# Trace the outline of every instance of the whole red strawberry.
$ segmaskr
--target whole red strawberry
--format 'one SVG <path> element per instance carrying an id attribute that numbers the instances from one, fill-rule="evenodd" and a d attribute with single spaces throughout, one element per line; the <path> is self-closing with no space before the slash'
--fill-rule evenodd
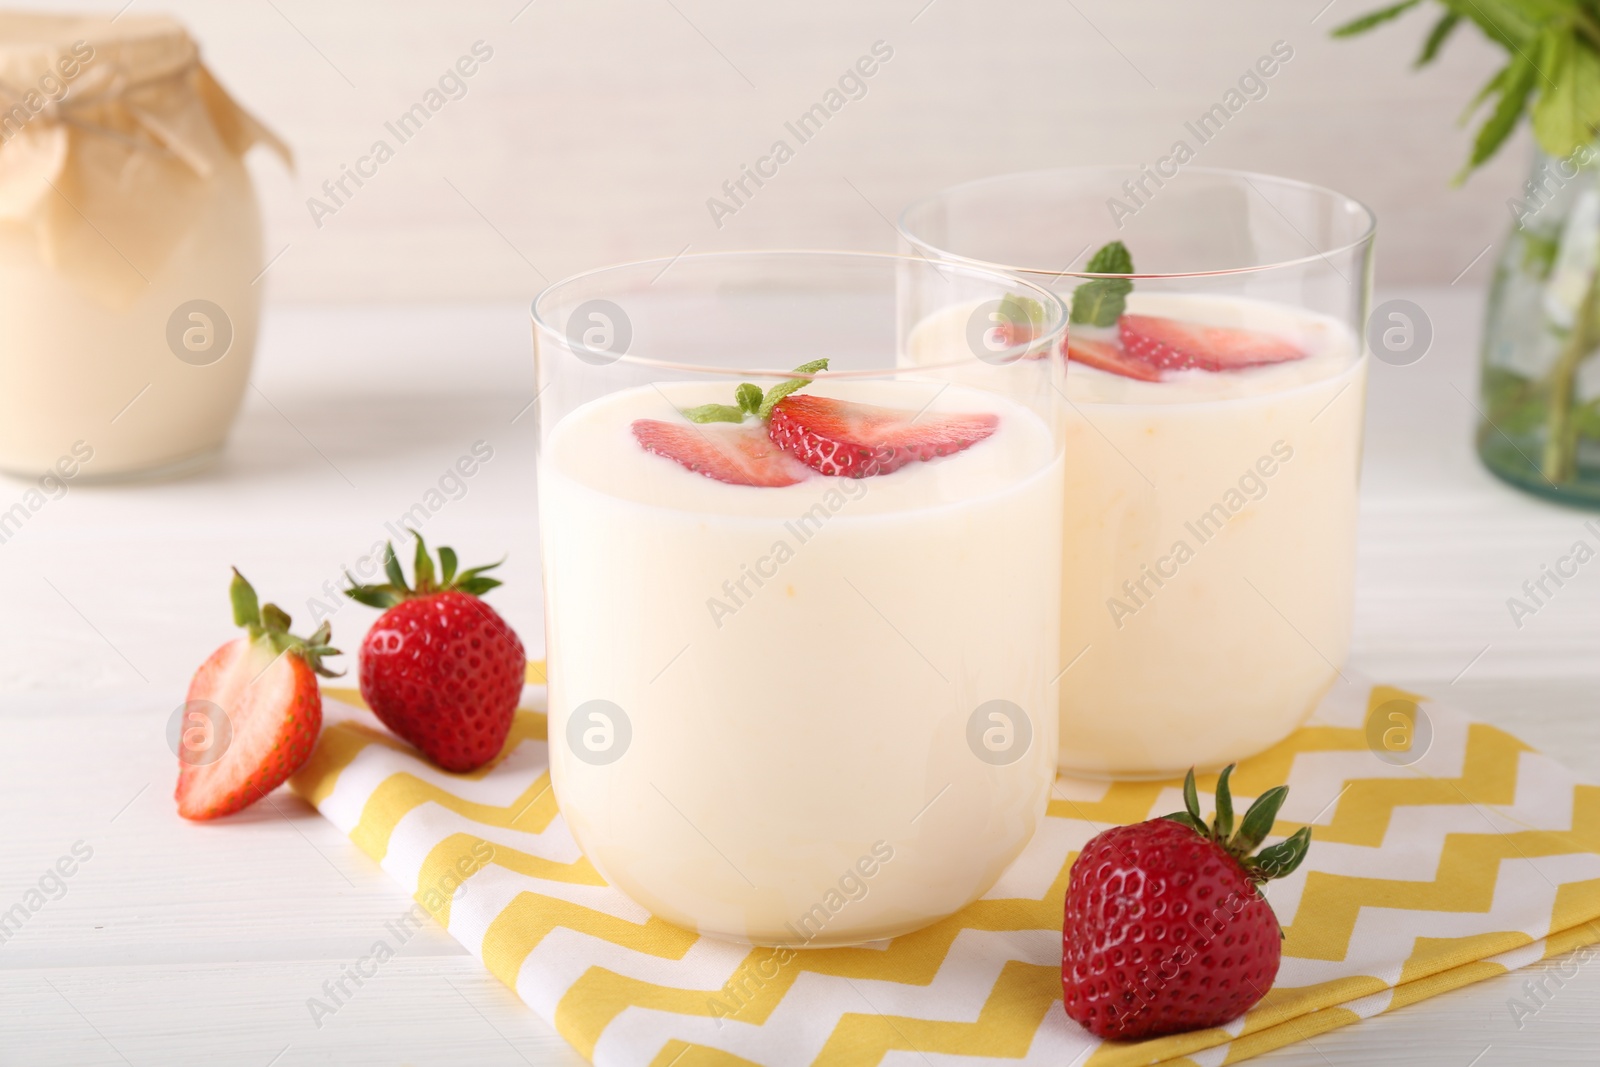
<path id="1" fill-rule="evenodd" d="M 1186 812 L 1101 832 L 1087 843 L 1071 869 L 1064 907 L 1062 978 L 1066 1014 L 1096 1036 L 1105 1039 L 1134 1038 L 1219 1026 L 1241 1015 L 1260 999 L 1274 981 L 1279 967 L 1281 930 L 1258 886 L 1290 873 L 1301 863 L 1309 846 L 1310 826 L 1253 857 L 1251 853 L 1267 836 L 1288 791 L 1285 785 L 1266 791 L 1249 807 L 1236 834 L 1228 781 L 1232 765 L 1219 775 L 1215 820 L 1209 828 L 1201 818 L 1193 770 L 1184 782 Z"/>
<path id="2" fill-rule="evenodd" d="M 322 658 L 341 654 L 329 646 L 330 628 L 326 622 L 307 640 L 290 634 L 290 617 L 274 604 L 260 605 L 254 588 L 234 569 L 230 592 L 235 623 L 248 633 L 219 647 L 194 674 L 182 712 L 177 745 L 181 772 L 175 792 L 179 814 L 188 819 L 206 820 L 234 813 L 272 792 L 307 760 L 318 738 L 322 722 L 321 701 L 316 675 L 337 676 L 322 665 Z"/>
<path id="3" fill-rule="evenodd" d="M 366 704 L 391 731 L 416 747 L 446 771 L 473 771 L 498 756 L 510 731 L 524 682 L 525 655 L 522 643 L 501 616 L 479 598 L 502 583 L 483 574 L 499 563 L 457 572 L 457 556 L 449 547 L 440 547 L 438 577 L 422 537 L 416 534 L 415 588 L 408 586 L 391 544 L 383 557 L 388 584 L 370 586 L 352 581 L 345 594 L 358 602 L 386 609 L 366 634 L 360 652 L 360 691 Z"/>

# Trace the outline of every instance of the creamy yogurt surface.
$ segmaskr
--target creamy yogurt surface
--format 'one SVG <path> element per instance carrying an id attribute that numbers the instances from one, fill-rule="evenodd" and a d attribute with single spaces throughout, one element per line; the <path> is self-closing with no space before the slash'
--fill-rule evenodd
<path id="1" fill-rule="evenodd" d="M 1301 724 L 1336 678 L 1349 649 L 1366 360 L 1354 335 L 1336 320 L 1299 309 L 1250 299 L 1133 292 L 1126 312 L 1254 331 L 1289 340 L 1306 355 L 1290 362 L 1220 371 L 1170 370 L 1153 383 L 1072 362 L 1067 370 L 1060 671 L 1060 766 L 1064 772 L 1097 777 L 1170 777 L 1194 766 L 1211 770 L 1269 747 Z M 963 350 L 967 308 L 923 322 L 907 344 L 908 359 L 921 364 L 941 363 Z M 1118 331 L 1073 328 L 1079 337 L 1114 340 Z"/>
<path id="2" fill-rule="evenodd" d="M 859 943 L 910 931 L 952 913 L 986 891 L 1032 835 L 1054 777 L 1056 714 L 1050 683 L 1059 644 L 1061 452 L 1055 433 L 1025 406 L 979 388 L 926 381 L 817 381 L 807 393 L 912 411 L 995 414 L 995 432 L 958 453 L 860 479 L 816 475 L 782 488 L 724 484 L 643 449 L 629 430 L 636 419 L 681 420 L 677 408 L 728 400 L 730 383 L 674 383 L 620 391 L 578 407 L 548 431 L 540 459 L 540 512 L 545 555 L 552 779 L 563 814 L 594 867 L 654 914 L 703 933 L 756 943 L 822 946 Z"/>

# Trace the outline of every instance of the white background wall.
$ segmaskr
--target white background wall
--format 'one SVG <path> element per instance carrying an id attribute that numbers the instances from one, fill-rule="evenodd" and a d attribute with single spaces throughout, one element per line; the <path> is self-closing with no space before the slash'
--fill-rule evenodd
<path id="1" fill-rule="evenodd" d="M 1462 190 L 1448 186 L 1471 141 L 1456 117 L 1499 60 L 1497 51 L 1464 29 L 1435 67 L 1414 74 L 1409 66 L 1433 13 L 1416 13 L 1364 40 L 1331 41 L 1326 32 L 1380 0 L 809 0 L 767 5 L 729 0 L 337 0 L 173 0 L 159 9 L 139 0 L 133 10 L 172 10 L 189 24 L 218 78 L 297 149 L 298 170 L 290 176 L 263 152 L 253 161 L 267 218 L 269 255 L 288 247 L 267 277 L 276 301 L 524 299 L 549 279 L 610 261 L 726 248 L 800 245 L 892 249 L 891 220 L 907 201 L 956 181 L 1011 170 L 1077 163 L 1153 161 L 1277 39 L 1289 42 L 1295 57 L 1201 154 L 1197 162 L 1274 172 L 1330 185 L 1367 201 L 1380 214 L 1380 283 L 1451 282 L 1511 221 L 1504 203 L 1524 177 L 1530 149 L 1526 131 Z M 717 229 L 704 203 L 880 39 L 894 47 L 894 59 L 743 209 Z M 460 100 L 450 103 L 336 215 L 315 226 L 305 200 L 360 155 L 478 39 L 495 50 Z M 1486 281 L 1491 255 L 1464 276 L 1463 285 Z"/>

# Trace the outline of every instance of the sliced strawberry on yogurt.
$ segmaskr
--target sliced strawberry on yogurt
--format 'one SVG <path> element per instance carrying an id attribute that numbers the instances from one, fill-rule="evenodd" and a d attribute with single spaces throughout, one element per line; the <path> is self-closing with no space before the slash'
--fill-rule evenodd
<path id="1" fill-rule="evenodd" d="M 890 473 L 912 462 L 926 461 L 960 452 L 992 435 L 1000 420 L 992 413 L 935 414 L 842 401 L 834 398 L 805 394 L 785 397 L 774 407 L 768 427 L 771 440 L 809 467 L 825 475 L 859 478 Z"/>
<path id="2" fill-rule="evenodd" d="M 1123 314 L 1118 322 L 1123 349 L 1129 357 L 1160 369 L 1179 369 L 1198 368 L 1210 371 L 1219 371 L 1298 360 L 1305 357 L 1306 352 L 1283 338 L 1267 333 L 1230 327 L 1206 325 L 1154 316 Z"/>
<path id="3" fill-rule="evenodd" d="M 1114 340 L 1104 340 L 1082 337 L 1069 336 L 1065 346 L 1069 360 L 1122 376 L 1145 381 L 1159 381 L 1161 377 L 1160 368 L 1131 356 Z"/>
<path id="4" fill-rule="evenodd" d="M 640 419 L 631 424 L 632 433 L 641 446 L 648 451 L 672 460 L 689 470 L 719 481 L 736 485 L 775 487 L 795 484 L 810 476 L 806 468 L 772 442 L 760 426 L 697 425 Z"/>

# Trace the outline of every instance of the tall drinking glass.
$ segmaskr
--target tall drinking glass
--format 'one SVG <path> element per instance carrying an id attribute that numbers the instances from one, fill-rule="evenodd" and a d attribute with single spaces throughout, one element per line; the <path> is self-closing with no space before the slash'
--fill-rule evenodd
<path id="1" fill-rule="evenodd" d="M 654 914 L 709 935 L 765 944 L 826 947 L 894 936 L 947 916 L 985 892 L 1033 834 L 1054 776 L 1056 720 L 1051 682 L 1058 650 L 1062 462 L 1060 362 L 1065 310 L 1049 289 L 984 270 L 885 254 L 777 252 L 694 255 L 600 269 L 551 285 L 532 306 L 539 428 L 538 486 L 547 618 L 551 771 L 560 810 L 598 872 Z M 954 309 L 963 316 L 963 347 L 923 366 L 906 366 L 906 339 Z M 991 388 L 961 383 L 973 364 L 992 372 Z"/>
<path id="2" fill-rule="evenodd" d="M 1071 302 L 1068 355 L 1063 598 L 1059 675 L 1061 769 L 1084 777 L 1151 778 L 1219 767 L 1270 747 L 1300 726 L 1339 674 L 1350 644 L 1358 486 L 1367 362 L 1363 341 L 1372 274 L 1373 215 L 1361 203 L 1326 189 L 1269 176 L 1187 167 L 1165 160 L 1161 168 L 1078 168 L 1007 175 L 956 186 L 908 207 L 899 223 L 904 245 L 916 253 L 967 266 L 1009 269 Z M 1131 262 L 1098 249 L 1120 240 Z"/>

